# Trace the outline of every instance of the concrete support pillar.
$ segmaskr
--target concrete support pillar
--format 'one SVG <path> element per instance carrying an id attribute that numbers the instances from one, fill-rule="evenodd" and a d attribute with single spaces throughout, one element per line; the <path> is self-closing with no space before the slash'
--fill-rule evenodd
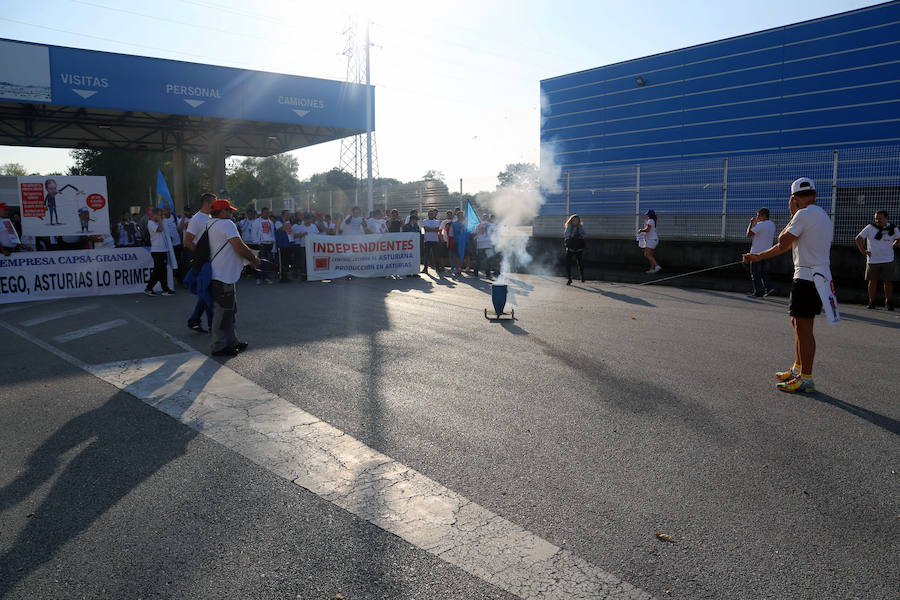
<path id="1" fill-rule="evenodd" d="M 224 144 L 219 140 L 214 140 L 209 143 L 208 159 L 212 192 L 218 194 L 222 190 L 226 188 L 225 153 Z"/>
<path id="2" fill-rule="evenodd" d="M 187 197 L 186 156 L 183 147 L 177 146 L 173 151 L 173 187 L 172 192 L 176 210 L 176 214 L 182 214 L 185 206 L 191 204 Z"/>

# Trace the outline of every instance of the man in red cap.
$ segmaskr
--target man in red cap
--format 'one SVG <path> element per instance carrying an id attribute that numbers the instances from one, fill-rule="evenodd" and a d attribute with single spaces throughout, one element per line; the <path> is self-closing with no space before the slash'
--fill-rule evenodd
<path id="1" fill-rule="evenodd" d="M 211 350 L 212 356 L 233 356 L 246 349 L 248 344 L 237 339 L 235 328 L 236 303 L 235 284 L 239 279 L 245 262 L 253 268 L 259 268 L 259 259 L 242 240 L 231 217 L 235 209 L 227 199 L 221 198 L 211 202 L 208 231 L 211 261 L 212 279 L 210 286 L 215 305 L 212 326 L 213 340 Z"/>

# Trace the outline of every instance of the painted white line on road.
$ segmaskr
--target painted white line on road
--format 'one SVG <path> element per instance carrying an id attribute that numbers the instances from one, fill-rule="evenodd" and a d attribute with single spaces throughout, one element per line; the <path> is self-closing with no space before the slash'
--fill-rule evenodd
<path id="1" fill-rule="evenodd" d="M 23 303 L 12 306 L 0 309 L 0 314 L 6 314 L 18 311 L 29 308 L 32 308 L 36 305 L 32 303 Z"/>
<path id="2" fill-rule="evenodd" d="M 53 337 L 53 340 L 60 343 L 64 343 L 99 333 L 127 324 L 127 321 L 123 319 L 117 319 L 88 327 L 73 331 Z"/>
<path id="3" fill-rule="evenodd" d="M 650 595 L 510 522 L 406 466 L 377 451 L 266 390 L 219 363 L 193 351 L 161 357 L 86 366 L 86 371 L 134 396 L 259 465 L 459 568 L 524 599 L 650 599 Z"/>
<path id="4" fill-rule="evenodd" d="M 75 366 L 87 370 L 88 365 L 70 354 L 66 353 L 30 334 L 14 326 L 0 320 L 0 326 L 53 354 Z"/>
<path id="5" fill-rule="evenodd" d="M 73 316 L 99 308 L 99 305 L 95 304 L 91 304 L 56 313 L 43 316 L 28 320 L 21 323 L 22 327 L 31 327 L 36 325 L 45 323 L 50 321 Z"/>

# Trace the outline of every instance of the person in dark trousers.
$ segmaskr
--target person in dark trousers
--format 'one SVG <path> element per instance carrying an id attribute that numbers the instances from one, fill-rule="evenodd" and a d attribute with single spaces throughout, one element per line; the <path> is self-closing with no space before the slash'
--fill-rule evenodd
<path id="1" fill-rule="evenodd" d="M 418 214 L 411 214 L 409 218 L 409 222 L 403 226 L 402 231 L 409 233 L 419 233 L 421 236 L 421 230 L 418 221 Z M 406 277 L 414 277 L 419 276 L 418 272 L 417 274 L 410 274 Z M 421 254 L 420 256 L 420 263 L 421 261 Z"/>
<path id="2" fill-rule="evenodd" d="M 147 227 L 150 236 L 151 250 L 154 265 L 144 293 L 149 296 L 159 295 L 152 290 L 158 282 L 162 287 L 162 295 L 171 296 L 175 294 L 168 286 L 166 267 L 168 253 L 165 238 L 167 234 L 162 219 L 162 212 L 160 208 L 152 208 Z"/>
<path id="3" fill-rule="evenodd" d="M 212 278 L 210 286 L 215 305 L 212 327 L 213 339 L 210 352 L 214 356 L 234 356 L 247 349 L 248 343 L 238 340 L 235 329 L 236 306 L 235 284 L 240 278 L 244 261 L 252 268 L 259 268 L 259 259 L 247 245 L 243 242 L 231 217 L 235 209 L 227 199 L 216 199 L 211 206 L 211 217 L 208 229 L 211 257 Z"/>
<path id="4" fill-rule="evenodd" d="M 207 192 L 202 195 L 200 201 L 201 205 L 199 211 L 191 217 L 184 234 L 184 245 L 189 253 L 193 253 L 196 247 L 196 242 L 202 235 L 210 219 L 210 206 L 216 199 L 215 193 Z M 207 311 L 207 326 L 211 328 L 212 316 L 206 303 L 202 298 L 198 297 L 193 311 L 187 322 L 188 328 L 200 333 L 209 333 L 202 327 L 201 320 L 203 312 Z M 185 265 L 185 269 L 191 268 L 189 260 Z"/>
<path id="5" fill-rule="evenodd" d="M 775 225 L 769 218 L 770 212 L 768 208 L 762 207 L 757 212 L 757 216 L 750 220 L 746 233 L 747 237 L 752 239 L 750 253 L 758 254 L 773 246 L 775 234 Z M 750 263 L 751 275 L 754 291 L 747 297 L 762 297 L 774 294 L 768 274 L 768 259 Z"/>
<path id="6" fill-rule="evenodd" d="M 582 282 L 585 282 L 583 259 L 583 252 L 586 244 L 585 239 L 586 234 L 579 215 L 573 214 L 567 219 L 564 235 L 564 243 L 566 251 L 566 263 L 567 285 L 571 285 L 572 281 L 571 269 L 573 258 L 577 263 Z"/>

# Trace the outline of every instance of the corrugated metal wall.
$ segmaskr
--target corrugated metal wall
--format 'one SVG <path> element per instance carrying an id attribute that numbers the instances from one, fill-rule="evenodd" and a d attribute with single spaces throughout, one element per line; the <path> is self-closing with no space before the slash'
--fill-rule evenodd
<path id="1" fill-rule="evenodd" d="M 652 200 L 657 211 L 692 214 L 708 212 L 722 201 L 724 159 L 729 159 L 730 180 L 747 182 L 742 191 L 729 192 L 727 212 L 748 213 L 773 190 L 782 198 L 785 184 L 802 175 L 827 179 L 830 200 L 834 150 L 900 144 L 900 2 L 895 1 L 851 12 L 553 78 L 541 82 L 544 111 L 540 142 L 549 147 L 561 172 L 560 184 L 564 191 L 568 171 L 569 212 L 615 216 L 634 215 L 638 185 L 642 191 L 641 206 Z M 878 173 L 878 164 L 857 163 L 858 171 L 845 170 L 843 176 L 857 179 L 860 173 L 880 178 L 896 171 L 891 157 L 878 156 L 887 170 Z M 549 195 L 541 216 L 561 216 L 566 212 L 565 191 Z M 639 185 L 635 179 L 637 165 L 641 165 Z M 762 161 L 747 155 L 767 155 Z"/>

